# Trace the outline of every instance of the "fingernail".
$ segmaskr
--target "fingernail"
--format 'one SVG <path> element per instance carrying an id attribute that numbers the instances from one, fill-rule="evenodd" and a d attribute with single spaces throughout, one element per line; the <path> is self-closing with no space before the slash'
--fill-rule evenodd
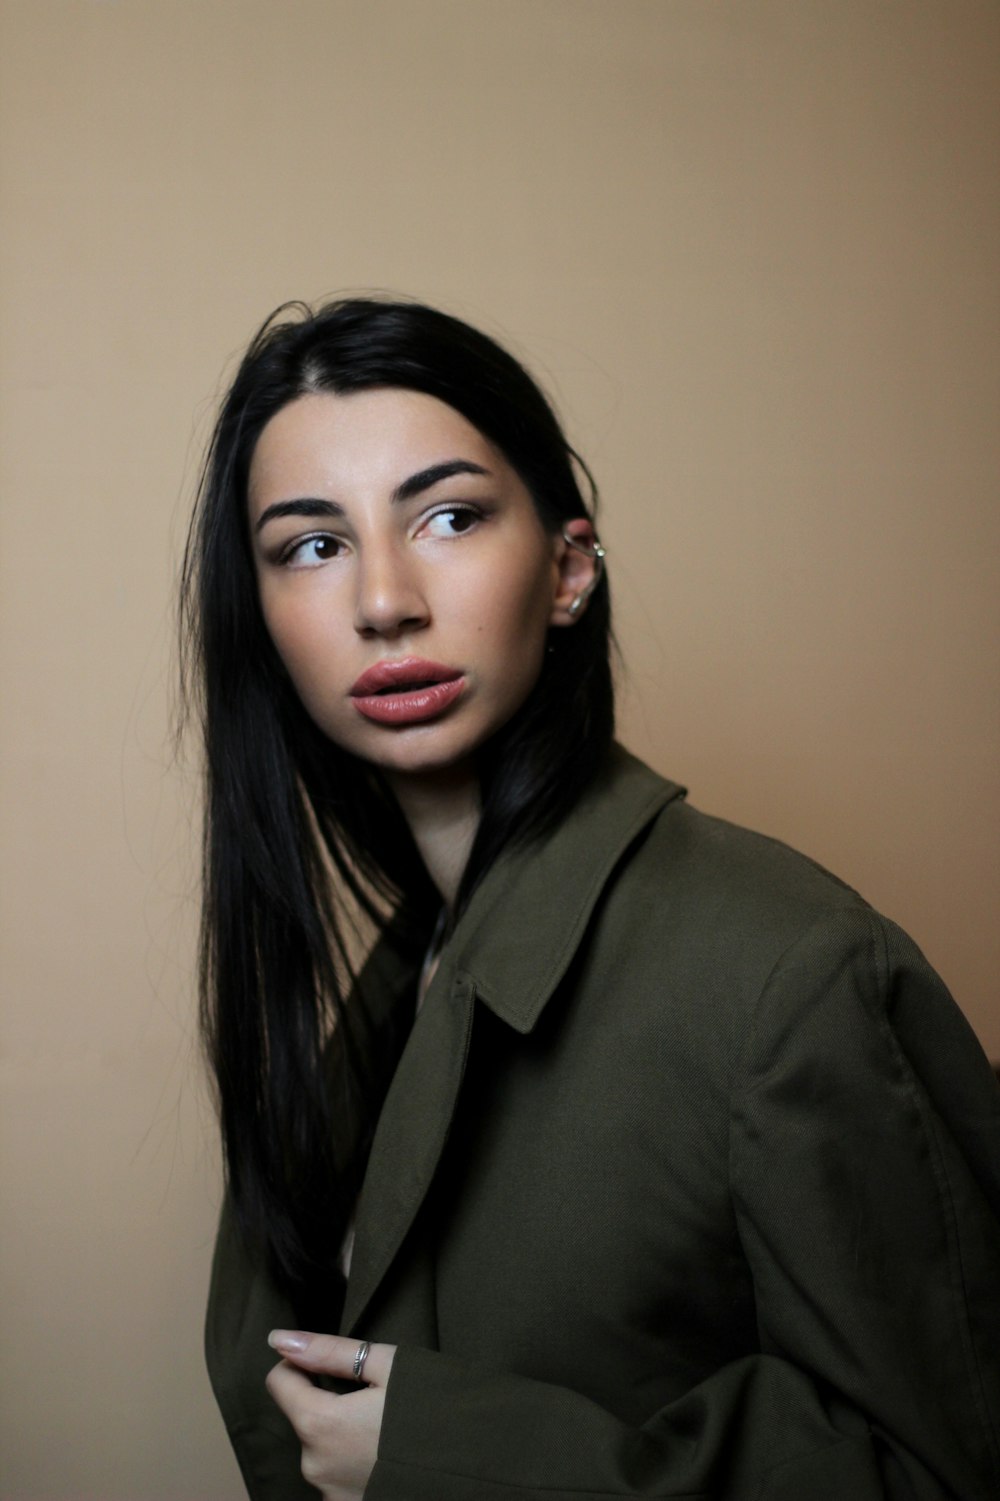
<path id="1" fill-rule="evenodd" d="M 290 1353 L 301 1353 L 306 1349 L 309 1343 L 308 1335 L 297 1332 L 282 1330 L 272 1330 L 268 1336 L 268 1342 L 271 1347 L 277 1350 Z"/>

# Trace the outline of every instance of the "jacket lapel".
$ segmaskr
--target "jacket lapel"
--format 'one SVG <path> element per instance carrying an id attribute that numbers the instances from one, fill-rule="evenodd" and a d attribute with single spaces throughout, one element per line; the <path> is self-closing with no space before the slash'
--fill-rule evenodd
<path id="1" fill-rule="evenodd" d="M 514 850 L 502 857 L 477 890 L 446 948 L 400 1061 L 381 1114 L 358 1207 L 354 1248 L 342 1323 L 344 1334 L 357 1334 L 373 1298 L 398 1253 L 431 1184 L 450 1129 L 466 1065 L 477 997 L 504 1021 L 522 1033 L 530 1032 L 573 958 L 607 880 L 627 849 L 664 805 L 683 794 L 683 789 L 662 779 L 617 747 L 604 776 L 585 794 L 569 819 L 543 843 Z"/>
<path id="2" fill-rule="evenodd" d="M 566 972 L 588 928 L 596 906 L 618 863 L 666 804 L 685 795 L 685 789 L 660 777 L 616 745 L 604 774 L 584 794 L 566 821 L 547 839 L 504 856 L 481 888 L 454 936 L 462 971 L 471 978 L 477 996 L 497 1016 L 522 1034 L 530 1033 Z"/>
<path id="3" fill-rule="evenodd" d="M 443 964 L 427 995 L 402 1056 L 382 1110 L 358 1206 L 352 1263 L 341 1326 L 346 1334 L 353 1333 L 399 1249 L 431 1183 L 448 1134 L 467 1060 L 475 996 L 470 982 L 443 973 Z"/>

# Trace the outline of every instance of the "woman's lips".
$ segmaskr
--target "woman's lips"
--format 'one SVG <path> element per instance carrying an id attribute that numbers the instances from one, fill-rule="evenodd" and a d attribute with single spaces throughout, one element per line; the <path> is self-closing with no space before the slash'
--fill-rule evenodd
<path id="1" fill-rule="evenodd" d="M 436 718 L 451 706 L 465 690 L 465 676 L 460 670 L 422 659 L 407 658 L 379 662 L 360 676 L 349 693 L 360 714 L 375 722 L 388 725 L 404 725 L 420 723 Z"/>

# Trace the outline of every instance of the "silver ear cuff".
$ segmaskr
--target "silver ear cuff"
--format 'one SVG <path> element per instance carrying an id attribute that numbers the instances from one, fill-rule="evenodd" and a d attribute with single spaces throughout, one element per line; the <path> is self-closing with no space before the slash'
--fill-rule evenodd
<path id="1" fill-rule="evenodd" d="M 595 539 L 594 545 L 590 546 L 578 541 L 568 533 L 567 524 L 562 527 L 562 537 L 568 545 L 589 558 L 594 559 L 596 564 L 593 578 L 585 588 L 577 593 L 566 609 L 570 618 L 575 619 L 598 585 L 603 573 L 606 550 L 600 542 Z"/>

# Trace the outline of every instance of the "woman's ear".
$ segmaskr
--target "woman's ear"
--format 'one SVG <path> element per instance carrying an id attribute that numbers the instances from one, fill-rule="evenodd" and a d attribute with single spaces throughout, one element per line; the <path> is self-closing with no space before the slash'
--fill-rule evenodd
<path id="1" fill-rule="evenodd" d="M 578 517 L 563 524 L 558 542 L 557 561 L 559 579 L 550 619 L 551 626 L 565 626 L 573 624 L 581 615 L 602 574 L 605 551 L 598 540 L 591 521 L 585 517 Z"/>

